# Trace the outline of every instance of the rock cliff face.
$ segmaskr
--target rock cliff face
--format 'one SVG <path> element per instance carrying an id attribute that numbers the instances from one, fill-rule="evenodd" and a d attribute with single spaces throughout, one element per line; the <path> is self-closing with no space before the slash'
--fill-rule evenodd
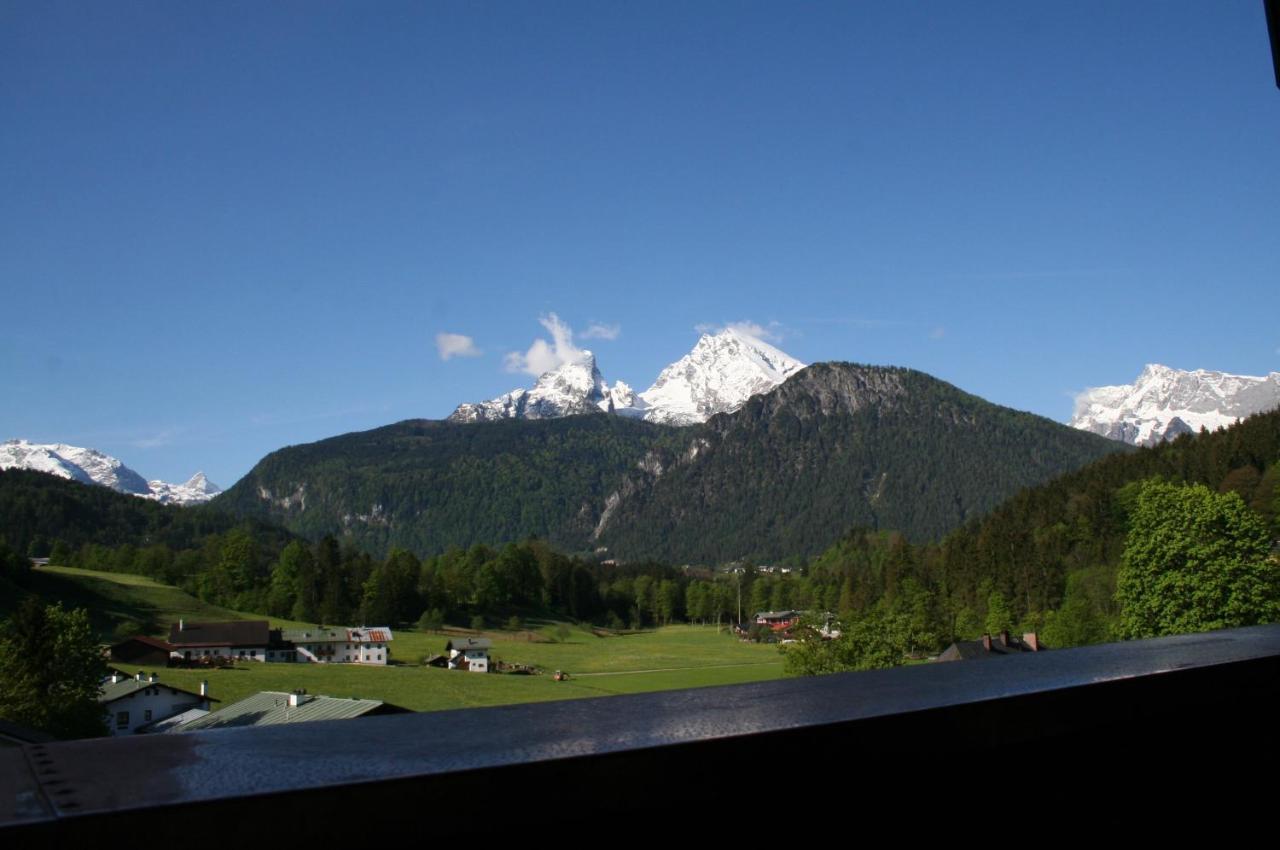
<path id="1" fill-rule="evenodd" d="M 1185 371 L 1153 364 L 1147 366 L 1133 384 L 1092 388 L 1079 395 L 1070 425 L 1134 445 L 1148 446 L 1205 428 L 1212 430 L 1230 425 L 1239 420 L 1280 406 L 1280 371 L 1261 377 L 1243 376 L 1207 370 Z"/>

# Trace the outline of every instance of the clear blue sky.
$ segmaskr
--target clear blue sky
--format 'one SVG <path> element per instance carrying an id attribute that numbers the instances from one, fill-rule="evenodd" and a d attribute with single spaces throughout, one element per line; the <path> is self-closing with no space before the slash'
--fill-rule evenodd
<path id="1" fill-rule="evenodd" d="M 842 360 L 917 367 L 994 401 L 1064 421 L 1080 388 L 1131 381 L 1146 362 L 1259 375 L 1280 368 L 1280 94 L 1274 83 L 1261 3 L 595 3 L 3 3 L 0 18 L 0 436 L 97 446 L 149 477 L 183 480 L 200 467 L 225 488 L 273 448 L 414 417 L 445 417 L 457 403 L 490 397 L 533 380 L 504 370 L 504 356 L 547 336 L 537 319 L 553 311 L 597 354 L 605 377 L 642 388 L 697 341 L 696 325 L 749 321 L 772 327 L 782 349 L 805 361 Z M 437 334 L 467 335 L 480 356 L 440 359 Z M 615 340 L 580 337 L 595 322 L 617 331 Z"/>

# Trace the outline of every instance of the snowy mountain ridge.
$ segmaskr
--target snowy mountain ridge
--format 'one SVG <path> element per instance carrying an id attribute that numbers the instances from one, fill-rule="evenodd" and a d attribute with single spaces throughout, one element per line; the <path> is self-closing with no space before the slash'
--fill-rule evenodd
<path id="1" fill-rule="evenodd" d="M 167 504 L 191 505 L 208 501 L 222 491 L 199 472 L 183 484 L 173 484 L 157 480 L 149 482 L 118 459 L 94 449 L 60 444 L 35 444 L 19 438 L 0 443 L 0 469 L 24 469 L 44 472 L 83 483 L 104 486 L 118 491 Z"/>
<path id="2" fill-rule="evenodd" d="M 1240 419 L 1280 406 L 1280 371 L 1264 376 L 1245 376 L 1210 370 L 1184 371 L 1157 364 L 1148 364 L 1133 384 L 1089 388 L 1078 395 L 1070 425 L 1135 445 L 1150 446 L 1186 433 L 1197 433 L 1202 427 L 1211 430 L 1228 426 Z"/>
<path id="3" fill-rule="evenodd" d="M 582 357 L 541 375 L 532 389 L 517 389 L 489 401 L 461 404 L 447 420 L 455 422 L 493 421 L 506 418 L 539 419 L 555 418 L 598 411 L 615 412 L 620 408 L 630 408 L 635 402 L 635 395 L 629 386 L 620 381 L 610 388 L 597 368 L 594 354 L 585 350 Z"/>
<path id="4" fill-rule="evenodd" d="M 807 365 L 733 326 L 714 334 L 703 334 L 689 354 L 663 369 L 652 386 L 639 395 L 620 380 L 610 388 L 599 371 L 592 352 L 582 351 L 582 356 L 540 376 L 532 389 L 518 389 L 486 402 L 461 404 L 448 419 L 453 422 L 476 422 L 509 418 L 546 419 L 600 411 L 674 425 L 701 423 L 717 413 L 734 411 L 752 396 L 772 389 Z"/>

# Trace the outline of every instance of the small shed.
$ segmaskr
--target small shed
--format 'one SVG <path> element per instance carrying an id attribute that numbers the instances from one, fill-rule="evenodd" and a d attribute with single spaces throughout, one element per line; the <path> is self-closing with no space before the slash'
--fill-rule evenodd
<path id="1" fill-rule="evenodd" d="M 137 635 L 110 646 L 110 660 L 124 664 L 148 666 L 167 666 L 176 647 L 165 641 L 141 635 Z"/>

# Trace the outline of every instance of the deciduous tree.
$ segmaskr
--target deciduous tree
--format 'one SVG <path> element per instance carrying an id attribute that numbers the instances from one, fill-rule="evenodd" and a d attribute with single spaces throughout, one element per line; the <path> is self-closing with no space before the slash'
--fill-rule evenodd
<path id="1" fill-rule="evenodd" d="M 105 713 L 98 699 L 101 680 L 107 667 L 91 630 L 85 609 L 66 611 L 58 604 L 46 606 L 34 597 L 27 597 L 6 624 L 0 644 L 0 718 L 42 730 L 60 738 L 94 737 L 106 733 Z"/>
<path id="2" fill-rule="evenodd" d="M 1269 540 L 1262 519 L 1247 509 L 1236 493 L 1219 494 L 1202 485 L 1178 486 L 1154 479 L 1141 485 L 1117 580 L 1117 601 L 1121 604 L 1120 635 L 1129 639 L 1259 624 L 1280 619 L 1280 566 L 1269 555 Z"/>

